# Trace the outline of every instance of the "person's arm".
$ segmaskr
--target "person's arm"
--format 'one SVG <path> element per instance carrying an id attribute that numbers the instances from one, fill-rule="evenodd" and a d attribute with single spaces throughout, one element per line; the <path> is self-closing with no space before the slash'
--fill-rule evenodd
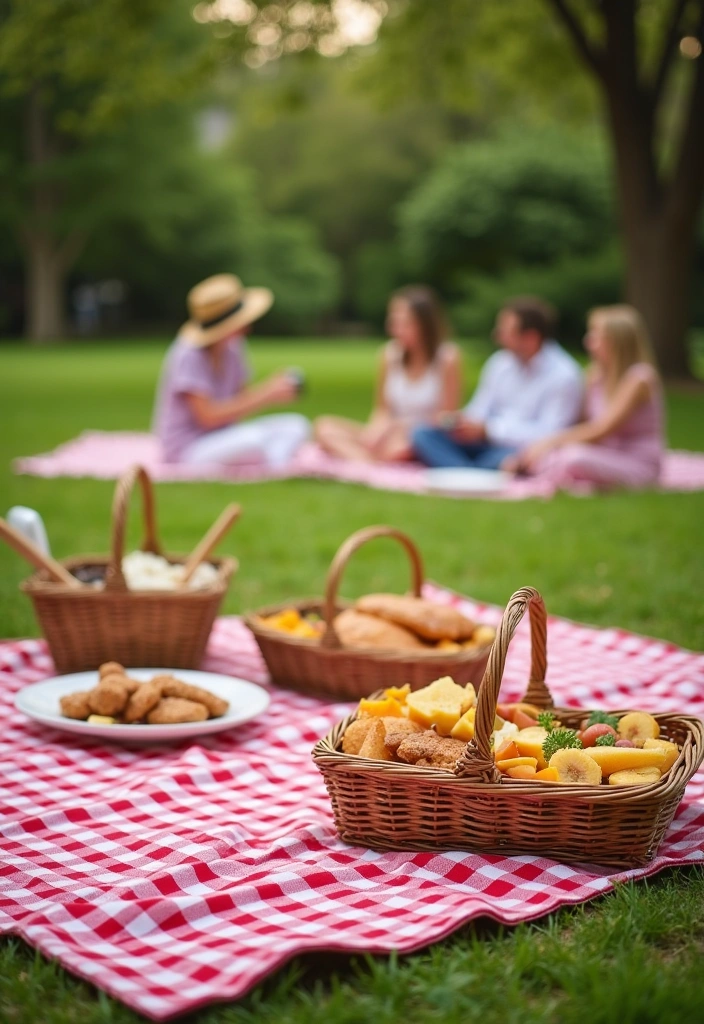
<path id="1" fill-rule="evenodd" d="M 442 391 L 439 412 L 452 412 L 458 409 L 461 401 L 462 379 L 462 366 L 460 348 L 453 344 L 448 347 L 442 362 Z"/>
<path id="2" fill-rule="evenodd" d="M 626 375 L 622 379 L 603 413 L 594 420 L 583 422 L 545 438 L 530 446 L 521 456 L 521 464 L 531 466 L 550 451 L 570 444 L 595 443 L 608 436 L 622 425 L 642 403 L 649 399 L 655 386 L 654 374 Z"/>
<path id="3" fill-rule="evenodd" d="M 285 404 L 293 400 L 297 394 L 297 385 L 286 373 L 279 373 L 262 382 L 248 387 L 227 399 L 215 399 L 206 394 L 194 392 L 185 392 L 184 396 L 190 412 L 198 426 L 205 430 L 210 430 L 229 425 L 254 414 L 272 405 Z"/>

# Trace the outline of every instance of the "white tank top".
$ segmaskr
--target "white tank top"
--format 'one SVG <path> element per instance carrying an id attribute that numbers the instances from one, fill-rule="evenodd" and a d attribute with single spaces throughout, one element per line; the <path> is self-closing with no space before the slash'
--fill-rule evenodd
<path id="1" fill-rule="evenodd" d="M 387 407 L 393 417 L 414 425 L 426 422 L 440 410 L 443 390 L 443 364 L 451 349 L 451 344 L 445 343 L 441 344 L 436 353 L 434 360 L 420 377 L 414 378 L 409 377 L 403 363 L 403 352 L 395 342 L 391 341 L 386 345 L 386 372 L 383 396 Z"/>

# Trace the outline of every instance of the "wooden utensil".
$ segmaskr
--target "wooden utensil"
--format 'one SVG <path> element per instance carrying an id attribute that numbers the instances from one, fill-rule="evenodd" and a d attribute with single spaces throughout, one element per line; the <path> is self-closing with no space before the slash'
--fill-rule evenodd
<path id="1" fill-rule="evenodd" d="M 198 566 L 211 552 L 241 514 L 241 506 L 237 504 L 229 504 L 198 544 L 186 561 L 180 586 L 186 586 Z"/>
<path id="2" fill-rule="evenodd" d="M 8 524 L 4 519 L 0 518 L 0 536 L 11 547 L 35 567 L 46 570 L 54 581 L 77 589 L 83 585 L 71 574 L 56 560 L 42 551 L 23 534 Z"/>

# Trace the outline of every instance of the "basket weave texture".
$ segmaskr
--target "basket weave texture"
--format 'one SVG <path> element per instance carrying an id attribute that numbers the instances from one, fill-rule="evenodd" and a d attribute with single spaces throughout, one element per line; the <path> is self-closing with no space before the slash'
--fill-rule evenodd
<path id="1" fill-rule="evenodd" d="M 254 635 L 273 681 L 279 685 L 340 700 L 359 700 L 375 688 L 409 684 L 414 689 L 422 688 L 442 675 L 450 675 L 459 683 L 480 683 L 487 662 L 490 647 L 454 652 L 417 651 L 393 652 L 343 646 L 334 628 L 334 617 L 348 605 L 337 598 L 341 577 L 351 555 L 359 548 L 373 539 L 387 537 L 397 540 L 406 551 L 411 565 L 413 595 L 420 597 L 424 580 L 422 560 L 416 545 L 407 535 L 390 526 L 378 525 L 365 528 L 351 535 L 340 547 L 334 557 L 327 575 L 324 598 L 313 598 L 267 606 L 245 616 L 244 621 Z M 313 612 L 324 619 L 326 628 L 321 641 L 296 638 L 264 625 L 260 619 L 293 607 L 302 615 Z"/>
<path id="2" fill-rule="evenodd" d="M 378 849 L 467 850 L 498 854 L 534 854 L 566 862 L 586 862 L 620 868 L 643 866 L 654 856 L 682 798 L 686 785 L 704 759 L 704 723 L 693 715 L 657 714 L 661 737 L 676 742 L 681 748 L 677 761 L 658 782 L 645 786 L 591 786 L 514 780 L 500 774 L 495 766 L 490 740 L 508 646 L 518 624 L 528 608 L 531 628 L 531 673 L 525 700 L 545 709 L 553 704 L 546 682 L 546 614 L 541 595 L 530 587 L 515 593 L 506 607 L 479 692 L 473 742 L 469 743 L 454 772 L 368 759 L 342 753 L 338 748 L 353 715 L 336 725 L 313 749 L 312 756 L 323 775 L 331 799 L 337 829 L 344 842 Z M 585 710 L 560 708 L 555 713 L 567 727 L 577 727 Z"/>
<path id="3" fill-rule="evenodd" d="M 237 564 L 233 558 L 209 559 L 219 572 L 212 585 L 200 590 L 152 591 L 129 591 L 121 569 L 129 501 L 135 484 L 139 480 L 143 498 L 144 536 L 142 550 L 156 554 L 163 554 L 157 535 L 154 494 L 149 476 L 141 466 L 134 466 L 121 477 L 116 486 L 112 510 L 112 546 L 110 556 L 82 555 L 63 560 L 62 564 L 72 572 L 82 569 L 94 570 L 105 579 L 104 589 L 94 589 L 89 586 L 75 588 L 53 581 L 43 569 L 21 583 L 21 589 L 31 597 L 40 627 L 48 643 L 58 673 L 64 673 L 94 669 L 103 662 L 115 660 L 126 666 L 196 668 L 200 666 L 215 617 Z M 163 555 L 172 563 L 185 562 L 185 556 Z"/>

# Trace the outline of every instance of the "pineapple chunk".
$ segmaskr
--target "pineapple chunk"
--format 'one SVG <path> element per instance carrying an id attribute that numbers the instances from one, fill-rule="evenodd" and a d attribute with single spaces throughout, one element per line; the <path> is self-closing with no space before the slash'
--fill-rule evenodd
<path id="1" fill-rule="evenodd" d="M 408 695 L 406 702 L 410 718 L 427 728 L 434 726 L 440 735 L 449 736 L 462 715 L 469 709 L 473 701 L 474 690 L 457 685 L 450 677 L 446 676 L 433 682 L 427 686 Z"/>

